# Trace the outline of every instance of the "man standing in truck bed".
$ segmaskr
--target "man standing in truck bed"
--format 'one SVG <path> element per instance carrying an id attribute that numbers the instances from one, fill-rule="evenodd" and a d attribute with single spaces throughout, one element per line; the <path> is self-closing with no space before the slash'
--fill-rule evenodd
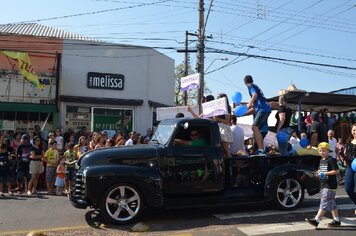
<path id="1" fill-rule="evenodd" d="M 246 75 L 244 78 L 245 85 L 247 86 L 251 98 L 247 106 L 248 109 L 253 108 L 255 113 L 255 117 L 253 121 L 252 129 L 257 145 L 258 149 L 256 153 L 256 154 L 260 154 L 264 152 L 263 147 L 263 138 L 261 134 L 260 130 L 263 126 L 263 125 L 267 120 L 271 112 L 271 108 L 262 91 L 258 86 L 253 83 L 253 79 L 251 75 Z"/>

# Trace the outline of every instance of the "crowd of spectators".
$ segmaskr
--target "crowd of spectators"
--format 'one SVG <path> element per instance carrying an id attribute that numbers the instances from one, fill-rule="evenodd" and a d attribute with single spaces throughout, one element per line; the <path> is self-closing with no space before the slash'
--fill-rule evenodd
<path id="1" fill-rule="evenodd" d="M 85 126 L 76 133 L 70 128 L 63 133 L 59 127 L 45 137 L 37 124 L 34 128 L 31 128 L 25 133 L 3 130 L 0 135 L 0 197 L 5 196 L 4 189 L 7 188 L 8 195 L 20 194 L 25 193 L 29 195 L 37 194 L 37 185 L 41 188 L 47 188 L 47 193 L 60 195 L 69 193 L 73 184 L 75 165 L 80 156 L 89 150 L 117 146 L 123 146 L 147 144 L 153 135 L 152 129 L 148 127 L 146 135 L 142 135 L 134 131 L 130 132 L 122 132 L 118 130 L 112 137 L 109 137 L 107 132 L 102 130 L 94 132 L 88 132 Z"/>

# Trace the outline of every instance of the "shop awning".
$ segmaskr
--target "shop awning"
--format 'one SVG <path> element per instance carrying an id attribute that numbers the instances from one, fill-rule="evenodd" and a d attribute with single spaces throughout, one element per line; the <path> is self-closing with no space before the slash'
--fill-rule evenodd
<path id="1" fill-rule="evenodd" d="M 20 112 L 35 112 L 48 113 L 52 113 L 56 111 L 56 107 L 53 103 L 53 105 L 41 104 L 21 103 L 8 103 L 0 102 L 0 111 L 4 111 L 4 112 L 8 111 L 11 112 L 15 111 Z"/>
<path id="2" fill-rule="evenodd" d="M 300 91 L 289 91 L 285 95 L 287 99 L 287 103 L 292 109 L 297 110 L 298 103 L 300 102 L 302 112 L 303 111 L 308 111 L 312 108 L 317 111 L 324 108 L 328 109 L 328 112 L 332 112 L 336 113 L 354 111 L 356 110 L 356 95 L 350 95 L 327 93 L 312 92 Z M 268 99 L 268 101 L 278 101 L 279 96 Z"/>
<path id="3" fill-rule="evenodd" d="M 63 95 L 59 97 L 62 102 L 69 102 L 82 103 L 95 104 L 112 105 L 116 105 L 135 106 L 140 106 L 143 104 L 143 100 L 139 99 L 124 99 L 104 98 L 89 97 L 75 96 L 69 96 Z"/>
<path id="4" fill-rule="evenodd" d="M 150 106 L 154 108 L 165 107 L 171 107 L 171 105 L 169 105 L 157 102 L 150 100 L 148 100 L 149 107 Z"/>

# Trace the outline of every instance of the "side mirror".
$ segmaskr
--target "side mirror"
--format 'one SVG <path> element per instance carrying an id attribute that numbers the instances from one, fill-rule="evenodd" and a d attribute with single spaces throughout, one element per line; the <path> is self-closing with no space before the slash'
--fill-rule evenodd
<path id="1" fill-rule="evenodd" d="M 189 123 L 187 122 L 186 121 L 183 125 L 183 127 L 185 130 L 189 128 Z"/>

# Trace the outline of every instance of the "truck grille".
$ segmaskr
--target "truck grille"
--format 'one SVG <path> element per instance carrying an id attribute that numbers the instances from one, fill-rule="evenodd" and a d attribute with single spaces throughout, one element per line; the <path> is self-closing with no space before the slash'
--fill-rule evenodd
<path id="1" fill-rule="evenodd" d="M 75 176 L 74 182 L 74 186 L 71 194 L 72 198 L 73 198 L 77 200 L 85 200 L 85 184 L 83 180 L 83 173 L 79 171 L 78 171 Z"/>

